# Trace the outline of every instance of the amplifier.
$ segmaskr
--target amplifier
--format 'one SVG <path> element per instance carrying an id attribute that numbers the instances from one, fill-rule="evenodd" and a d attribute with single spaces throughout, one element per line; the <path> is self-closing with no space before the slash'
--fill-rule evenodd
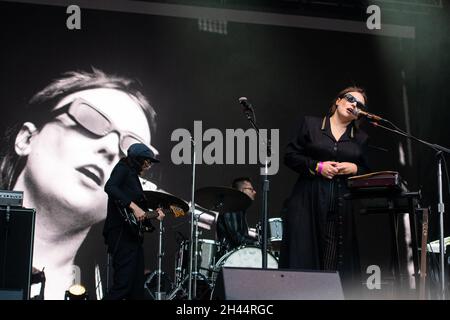
<path id="1" fill-rule="evenodd" d="M 23 206 L 23 191 L 0 190 L 0 206 L 4 206 L 21 207 Z"/>

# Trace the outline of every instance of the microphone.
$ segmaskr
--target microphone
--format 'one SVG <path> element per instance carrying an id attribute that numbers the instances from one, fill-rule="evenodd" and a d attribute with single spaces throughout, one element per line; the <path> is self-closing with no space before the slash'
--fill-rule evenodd
<path id="1" fill-rule="evenodd" d="M 353 114 L 358 117 L 363 116 L 371 120 L 378 121 L 383 121 L 385 120 L 381 117 L 367 112 L 362 110 L 357 107 L 355 107 L 352 111 Z"/>
<path id="2" fill-rule="evenodd" d="M 241 105 L 243 106 L 246 111 L 248 110 L 252 110 L 252 105 L 249 103 L 247 98 L 245 97 L 240 97 L 238 100 Z"/>

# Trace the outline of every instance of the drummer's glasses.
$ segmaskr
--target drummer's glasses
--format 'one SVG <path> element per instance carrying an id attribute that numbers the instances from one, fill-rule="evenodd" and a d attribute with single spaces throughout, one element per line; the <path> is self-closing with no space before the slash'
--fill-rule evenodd
<path id="1" fill-rule="evenodd" d="M 356 106 L 360 109 L 365 109 L 365 105 L 359 101 L 352 95 L 350 93 L 346 93 L 343 97 L 344 98 L 349 102 L 351 103 L 355 103 L 356 101 Z"/>
<path id="2" fill-rule="evenodd" d="M 108 116 L 96 108 L 91 104 L 82 98 L 78 98 L 73 101 L 66 104 L 56 110 L 52 111 L 52 115 L 56 117 L 65 113 L 79 126 L 98 138 L 103 137 L 114 132 L 119 135 L 119 144 L 120 150 L 123 155 L 126 155 L 129 147 L 133 144 L 138 143 L 142 143 L 148 146 L 152 150 L 157 153 L 156 149 L 145 142 L 144 139 L 133 133 L 128 131 L 119 130 L 113 123 Z"/>

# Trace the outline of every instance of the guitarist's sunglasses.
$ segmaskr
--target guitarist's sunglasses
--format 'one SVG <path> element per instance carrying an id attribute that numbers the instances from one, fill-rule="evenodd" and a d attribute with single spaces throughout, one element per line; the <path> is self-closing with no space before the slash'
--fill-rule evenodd
<path id="1" fill-rule="evenodd" d="M 56 110 L 52 111 L 52 115 L 55 117 L 65 113 L 79 126 L 98 138 L 103 137 L 112 132 L 119 134 L 119 144 L 120 150 L 123 155 L 126 155 L 129 147 L 133 144 L 138 143 L 142 143 L 146 145 L 156 154 L 159 152 L 156 149 L 145 142 L 144 139 L 131 132 L 120 130 L 116 127 L 108 117 L 108 116 L 83 99 L 78 98 L 73 101 L 64 105 Z"/>

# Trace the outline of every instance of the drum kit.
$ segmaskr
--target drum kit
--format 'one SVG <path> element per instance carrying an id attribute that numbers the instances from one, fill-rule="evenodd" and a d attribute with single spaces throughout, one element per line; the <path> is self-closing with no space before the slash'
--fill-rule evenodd
<path id="1" fill-rule="evenodd" d="M 239 247 L 227 252 L 221 250 L 219 242 L 213 239 L 199 238 L 198 226 L 202 224 L 207 228 L 216 222 L 218 215 L 228 212 L 246 210 L 252 203 L 251 199 L 241 191 L 226 187 L 215 186 L 195 190 L 195 201 L 194 220 L 195 230 L 189 240 L 185 238 L 179 242 L 179 247 L 176 251 L 174 283 L 162 270 L 163 244 L 163 221 L 159 221 L 158 269 L 146 276 L 145 288 L 151 299 L 158 300 L 171 300 L 186 299 L 207 300 L 211 299 L 214 289 L 217 276 L 223 267 L 262 268 L 262 253 L 261 246 L 247 245 Z M 186 213 L 190 212 L 190 204 L 183 200 L 173 195 L 163 191 L 144 191 L 147 199 L 149 208 L 178 208 L 182 210 L 173 210 L 175 217 L 183 216 L 179 212 Z M 273 218 L 268 220 L 269 231 L 267 259 L 267 268 L 278 269 L 279 248 L 282 238 L 282 223 L 281 218 Z M 255 229 L 249 229 L 249 234 L 261 243 L 261 227 L 258 223 Z M 191 297 L 187 294 L 191 288 Z M 191 250 L 191 241 L 193 245 Z"/>

